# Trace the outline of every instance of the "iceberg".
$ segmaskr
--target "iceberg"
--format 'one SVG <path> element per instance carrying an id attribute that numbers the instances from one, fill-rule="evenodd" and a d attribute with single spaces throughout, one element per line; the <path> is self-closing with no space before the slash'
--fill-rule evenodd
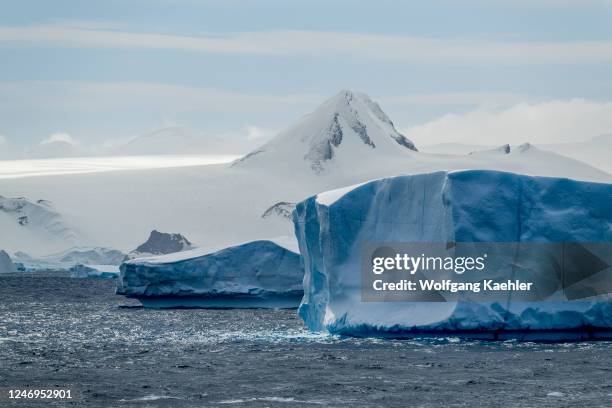
<path id="1" fill-rule="evenodd" d="M 399 176 L 381 179 L 316 195 L 298 204 L 293 214 L 294 226 L 305 268 L 304 295 L 298 313 L 310 330 L 355 336 L 406 337 L 454 335 L 482 339 L 569 340 L 591 338 L 612 338 L 612 298 L 609 291 L 595 296 L 573 300 L 558 294 L 544 301 L 515 300 L 510 296 L 500 301 L 478 302 L 461 299 L 443 302 L 421 301 L 362 301 L 362 248 L 370 242 L 407 243 L 612 243 L 612 185 L 559 178 L 537 177 L 487 170 L 466 170 Z M 600 271 L 610 291 L 612 269 Z"/>
<path id="2" fill-rule="evenodd" d="M 121 265 L 116 294 L 138 299 L 145 307 L 158 308 L 296 308 L 299 304 L 303 294 L 302 283 L 304 273 L 295 239 L 279 238 L 275 239 L 252 241 L 220 249 L 196 249 L 160 256 L 128 260 Z"/>
<path id="3" fill-rule="evenodd" d="M 79 264 L 74 266 L 70 269 L 71 277 L 74 278 L 99 279 L 116 279 L 119 275 L 119 266 L 115 265 L 91 265 Z"/>
<path id="4" fill-rule="evenodd" d="M 16 272 L 17 270 L 16 266 L 12 261 L 10 257 L 6 251 L 2 250 L 0 250 L 0 273 L 9 273 Z"/>
<path id="5" fill-rule="evenodd" d="M 118 271 L 118 267 L 127 256 L 122 252 L 116 249 L 101 247 L 75 247 L 61 252 L 42 256 L 33 256 L 21 251 L 15 252 L 15 260 L 20 263 L 25 270 L 32 271 L 50 270 L 63 271 L 69 271 L 74 267 L 81 265 L 101 265 L 114 266 Z"/>
<path id="6" fill-rule="evenodd" d="M 125 257 L 124 253 L 116 249 L 100 247 L 76 247 L 59 253 L 46 256 L 45 258 L 50 261 L 54 261 L 60 264 L 74 265 L 79 264 L 112 265 L 119 266 Z"/>

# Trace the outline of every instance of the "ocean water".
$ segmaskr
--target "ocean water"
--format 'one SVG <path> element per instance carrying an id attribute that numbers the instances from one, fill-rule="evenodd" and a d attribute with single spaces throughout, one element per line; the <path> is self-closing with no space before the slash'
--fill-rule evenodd
<path id="1" fill-rule="evenodd" d="M 302 407 L 310 406 L 351 407 L 463 407 L 486 406 L 523 407 L 612 407 L 612 342 L 593 342 L 551 344 L 539 343 L 462 341 L 456 338 L 397 340 L 343 338 L 307 332 L 293 310 L 149 310 L 137 307 L 137 302 L 114 295 L 114 281 L 79 280 L 57 273 L 0 275 L 0 407 L 58 406 L 63 407 Z M 6 390 L 15 389 L 71 389 L 74 399 L 42 402 L 6 399 Z"/>

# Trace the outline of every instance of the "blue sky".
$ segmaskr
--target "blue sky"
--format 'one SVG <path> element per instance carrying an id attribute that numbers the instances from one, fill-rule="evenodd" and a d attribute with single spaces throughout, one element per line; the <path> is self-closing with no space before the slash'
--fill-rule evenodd
<path id="1" fill-rule="evenodd" d="M 533 107 L 528 116 L 538 115 L 543 104 L 564 102 L 563 116 L 579 100 L 578 112 L 607 114 L 612 95 L 612 0 L 490 0 L 407 2 L 387 1 L 329 1 L 169 0 L 43 1 L 23 0 L 4 4 L 0 19 L 0 141 L 19 147 L 37 143 L 60 131 L 83 144 L 114 143 L 167 125 L 181 125 L 238 138 L 254 133 L 267 135 L 286 126 L 343 87 L 363 91 L 378 100 L 400 129 L 408 131 L 450 114 L 461 115 L 484 109 L 491 114 L 525 104 Z M 584 130 L 576 139 L 606 130 L 605 125 Z M 444 141 L 442 136 L 428 134 L 432 142 Z M 575 119 L 577 130 L 581 125 L 584 115 Z"/>

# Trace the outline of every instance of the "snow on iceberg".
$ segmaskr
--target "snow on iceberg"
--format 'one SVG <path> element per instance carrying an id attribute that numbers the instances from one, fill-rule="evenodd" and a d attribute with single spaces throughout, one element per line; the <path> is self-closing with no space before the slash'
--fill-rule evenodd
<path id="1" fill-rule="evenodd" d="M 159 308 L 182 307 L 227 308 L 294 308 L 298 306 L 303 295 L 302 282 L 304 273 L 297 247 L 294 239 L 281 238 L 272 240 L 257 240 L 217 250 L 203 249 L 195 249 L 162 256 L 132 259 L 121 264 L 117 293 L 140 300 L 145 307 Z"/>
<path id="2" fill-rule="evenodd" d="M 119 275 L 119 267 L 116 265 L 92 265 L 78 264 L 70 269 L 71 277 L 76 278 L 101 279 L 116 279 Z"/>
<path id="3" fill-rule="evenodd" d="M 535 177 L 488 170 L 472 170 L 400 176 L 376 180 L 348 188 L 322 193 L 298 204 L 293 214 L 296 233 L 305 268 L 304 297 L 298 311 L 309 329 L 356 336 L 381 336 L 402 337 L 449 334 L 494 339 L 512 338 L 550 340 L 612 337 L 612 298 L 608 295 L 595 296 L 587 300 L 531 301 L 470 302 L 466 301 L 442 302 L 361 302 L 361 247 L 368 242 L 426 242 L 437 243 L 460 242 L 612 242 L 612 185 L 577 181 L 559 178 Z"/>

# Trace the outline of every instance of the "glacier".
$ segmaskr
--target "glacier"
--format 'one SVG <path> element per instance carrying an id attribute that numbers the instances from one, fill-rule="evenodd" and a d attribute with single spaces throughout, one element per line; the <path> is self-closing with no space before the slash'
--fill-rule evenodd
<path id="1" fill-rule="evenodd" d="M 361 302 L 361 248 L 369 242 L 426 242 L 435 243 L 468 242 L 553 242 L 612 243 L 612 184 L 576 181 L 564 178 L 538 177 L 491 170 L 464 170 L 449 172 L 443 171 L 385 178 L 319 194 L 298 203 L 293 214 L 294 226 L 305 268 L 304 295 L 298 313 L 310 330 L 355 336 L 405 337 L 452 335 L 486 339 L 567 340 L 590 338 L 612 338 L 612 298 L 606 294 L 579 300 L 517 301 L 474 302 L 465 300 L 449 302 Z M 609 283 L 611 269 L 605 272 Z"/>
<path id="2" fill-rule="evenodd" d="M 31 271 L 50 270 L 57 270 L 69 271 L 74 267 L 81 265 L 105 265 L 118 267 L 126 257 L 126 254 L 118 250 L 104 247 L 74 247 L 64 251 L 42 256 L 33 256 L 21 251 L 15 252 L 15 260 L 21 264 L 25 270 Z"/>
<path id="3" fill-rule="evenodd" d="M 198 307 L 203 308 L 297 308 L 303 295 L 302 282 L 304 273 L 295 239 L 288 237 L 252 241 L 224 248 L 199 248 L 161 256 L 131 259 L 121 265 L 116 294 L 138 299 L 145 307 L 162 308 Z"/>

